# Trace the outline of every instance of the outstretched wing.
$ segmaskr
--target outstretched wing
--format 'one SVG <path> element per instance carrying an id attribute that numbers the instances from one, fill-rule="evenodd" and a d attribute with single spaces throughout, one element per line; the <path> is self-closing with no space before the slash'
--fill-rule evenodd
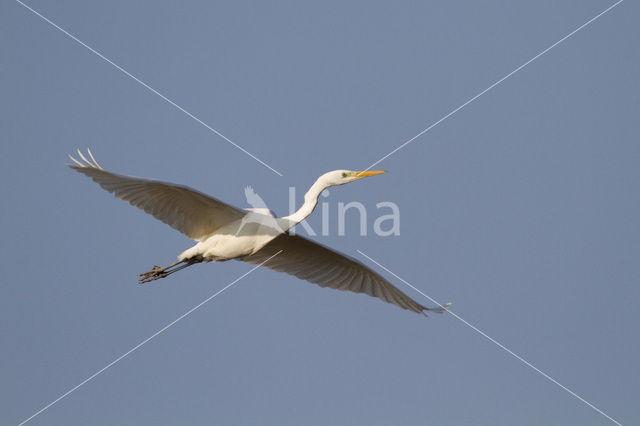
<path id="1" fill-rule="evenodd" d="M 444 312 L 443 307 L 428 308 L 415 301 L 388 282 L 384 278 L 355 259 L 334 251 L 326 247 L 299 236 L 281 234 L 255 254 L 239 259 L 254 264 L 260 264 L 278 252 L 283 251 L 263 265 L 278 272 L 283 272 L 318 285 L 339 290 L 364 293 L 400 307 L 418 313 L 425 313 L 422 311 Z"/>
<path id="2" fill-rule="evenodd" d="M 112 173 L 105 170 L 98 164 L 90 151 L 87 152 L 92 160 L 88 160 L 78 149 L 79 160 L 69 156 L 76 165 L 70 164 L 69 167 L 89 177 L 107 191 L 152 215 L 157 219 L 169 225 L 192 239 L 199 241 L 209 235 L 221 226 L 243 217 L 246 213 L 225 203 L 187 187 L 143 178 L 125 176 Z"/>

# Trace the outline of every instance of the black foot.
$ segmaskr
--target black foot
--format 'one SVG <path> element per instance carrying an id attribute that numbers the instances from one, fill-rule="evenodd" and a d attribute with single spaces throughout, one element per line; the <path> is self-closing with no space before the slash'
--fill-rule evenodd
<path id="1" fill-rule="evenodd" d="M 163 278 L 171 274 L 187 267 L 196 263 L 202 262 L 204 260 L 200 257 L 192 258 L 188 260 L 179 261 L 164 267 L 160 267 L 156 265 L 149 271 L 143 273 L 138 275 L 140 284 Z"/>
<path id="2" fill-rule="evenodd" d="M 139 279 L 139 283 L 141 284 L 152 281 L 158 279 L 166 277 L 170 273 L 165 272 L 166 268 L 162 268 L 156 265 L 155 264 L 151 270 L 138 275 Z"/>

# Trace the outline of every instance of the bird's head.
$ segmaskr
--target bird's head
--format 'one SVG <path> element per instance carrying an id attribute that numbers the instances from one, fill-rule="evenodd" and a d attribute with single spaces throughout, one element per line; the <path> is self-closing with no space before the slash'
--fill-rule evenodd
<path id="1" fill-rule="evenodd" d="M 340 170 L 336 170 L 324 174 L 320 179 L 327 186 L 341 185 L 366 177 L 386 173 L 385 171 L 362 171 Z"/>

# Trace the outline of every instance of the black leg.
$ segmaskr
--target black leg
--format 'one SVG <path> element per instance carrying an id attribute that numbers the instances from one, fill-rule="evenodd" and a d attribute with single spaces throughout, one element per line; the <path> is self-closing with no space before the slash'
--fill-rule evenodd
<path id="1" fill-rule="evenodd" d="M 201 258 L 191 258 L 191 259 L 180 261 L 178 261 L 164 267 L 154 266 L 151 270 L 138 275 L 140 284 L 152 281 L 158 279 L 163 278 L 173 273 L 183 269 L 196 263 L 202 262 L 204 260 Z"/>

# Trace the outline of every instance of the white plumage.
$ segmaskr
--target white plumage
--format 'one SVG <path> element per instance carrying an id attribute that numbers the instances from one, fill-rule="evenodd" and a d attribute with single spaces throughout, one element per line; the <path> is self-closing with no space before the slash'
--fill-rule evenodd
<path id="1" fill-rule="evenodd" d="M 303 205 L 295 214 L 277 219 L 262 200 L 249 186 L 244 192 L 252 208 L 248 213 L 188 187 L 142 178 L 114 174 L 103 169 L 88 150 L 89 159 L 78 150 L 79 159 L 69 156 L 73 162 L 69 167 L 88 176 L 106 190 L 148 213 L 194 240 L 198 243 L 181 253 L 176 263 L 163 267 L 156 267 L 140 275 L 141 283 L 164 277 L 193 264 L 205 261 L 221 261 L 235 259 L 258 265 L 273 256 L 264 266 L 325 287 L 367 294 L 404 309 L 419 313 L 426 311 L 443 312 L 443 307 L 428 308 L 413 300 L 376 273 L 358 261 L 302 237 L 290 235 L 287 231 L 314 211 L 320 193 L 328 187 L 347 183 L 368 176 L 376 175 L 384 172 L 338 170 L 324 174 L 316 181 L 305 195 Z"/>

